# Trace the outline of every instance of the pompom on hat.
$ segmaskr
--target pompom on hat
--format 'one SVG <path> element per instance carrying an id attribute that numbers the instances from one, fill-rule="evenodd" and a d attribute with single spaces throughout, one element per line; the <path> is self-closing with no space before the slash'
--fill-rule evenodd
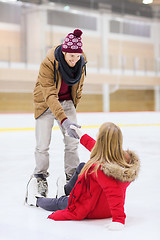
<path id="1" fill-rule="evenodd" d="M 81 53 L 83 52 L 82 47 L 83 43 L 82 42 L 81 36 L 83 32 L 79 29 L 75 29 L 73 33 L 69 33 L 65 38 L 62 45 L 62 52 L 71 53 Z"/>

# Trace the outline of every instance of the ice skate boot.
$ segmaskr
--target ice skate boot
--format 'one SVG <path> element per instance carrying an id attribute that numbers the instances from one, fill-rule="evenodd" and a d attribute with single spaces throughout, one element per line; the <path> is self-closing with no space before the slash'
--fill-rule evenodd
<path id="1" fill-rule="evenodd" d="M 47 197 L 48 189 L 48 184 L 46 178 L 43 177 L 43 174 L 35 174 L 34 176 L 37 180 L 38 194 L 44 197 Z"/>

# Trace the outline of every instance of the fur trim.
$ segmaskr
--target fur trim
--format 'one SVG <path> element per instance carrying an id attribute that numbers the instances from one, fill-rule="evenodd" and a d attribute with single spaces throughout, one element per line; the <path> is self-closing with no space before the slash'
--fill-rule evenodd
<path id="1" fill-rule="evenodd" d="M 101 165 L 101 169 L 104 173 L 106 175 L 110 177 L 112 177 L 122 182 L 130 182 L 134 181 L 137 177 L 139 172 L 140 164 L 140 162 L 138 156 L 132 151 L 128 151 L 130 150 L 126 151 L 128 153 L 130 160 L 130 166 L 125 168 L 120 166 L 121 165 L 110 163 L 110 164 L 105 162 L 104 164 L 104 161 Z"/>

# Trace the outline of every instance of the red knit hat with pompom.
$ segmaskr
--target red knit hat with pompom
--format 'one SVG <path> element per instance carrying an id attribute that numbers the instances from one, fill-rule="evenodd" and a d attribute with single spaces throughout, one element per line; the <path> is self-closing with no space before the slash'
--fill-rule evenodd
<path id="1" fill-rule="evenodd" d="M 73 33 L 70 33 L 66 36 L 62 45 L 62 50 L 63 52 L 72 53 L 81 53 L 83 52 L 82 47 L 82 41 L 81 36 L 83 32 L 79 29 L 75 29 Z"/>

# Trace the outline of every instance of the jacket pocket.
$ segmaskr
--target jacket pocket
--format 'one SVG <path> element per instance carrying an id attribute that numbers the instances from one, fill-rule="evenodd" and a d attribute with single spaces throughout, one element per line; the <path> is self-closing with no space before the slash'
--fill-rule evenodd
<path id="1" fill-rule="evenodd" d="M 39 86 L 38 87 L 37 83 L 33 93 L 34 102 L 37 103 L 44 102 L 45 100 L 43 96 L 42 92 Z"/>

